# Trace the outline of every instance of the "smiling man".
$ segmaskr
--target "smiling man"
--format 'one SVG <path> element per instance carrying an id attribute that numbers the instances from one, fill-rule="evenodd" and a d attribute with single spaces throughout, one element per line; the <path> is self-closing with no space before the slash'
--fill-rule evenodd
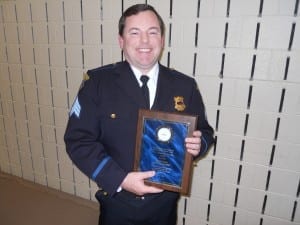
<path id="1" fill-rule="evenodd" d="M 169 69 L 158 62 L 164 46 L 164 35 L 165 29 L 163 21 L 160 16 L 152 6 L 145 4 L 138 4 L 130 7 L 124 12 L 119 21 L 119 35 L 118 40 L 125 57 L 125 61 L 89 70 L 86 75 L 70 112 L 68 124 L 65 134 L 66 149 L 70 157 L 77 167 L 98 184 L 99 188 L 96 197 L 100 203 L 100 214 L 99 225 L 175 225 L 177 220 L 177 204 L 179 197 L 178 193 L 167 191 L 145 184 L 144 180 L 155 175 L 155 171 L 137 172 L 133 171 L 138 111 L 142 108 L 166 112 L 173 112 L 194 115 L 198 116 L 197 128 L 191 137 L 185 138 L 185 150 L 196 159 L 205 154 L 214 141 L 213 130 L 207 121 L 205 114 L 205 108 L 196 83 L 194 79 L 177 71 Z M 146 85 L 149 96 L 149 107 L 146 103 L 143 89 Z"/>
<path id="2" fill-rule="evenodd" d="M 140 70 L 143 74 L 147 74 L 154 66 L 158 61 L 159 57 L 164 46 L 164 27 L 160 25 L 159 21 L 156 16 L 154 12 L 149 10 L 143 12 L 136 15 L 129 16 L 126 20 L 126 26 L 120 28 L 119 38 L 119 42 L 120 46 L 123 50 L 126 59 L 129 64 L 135 67 Z"/>

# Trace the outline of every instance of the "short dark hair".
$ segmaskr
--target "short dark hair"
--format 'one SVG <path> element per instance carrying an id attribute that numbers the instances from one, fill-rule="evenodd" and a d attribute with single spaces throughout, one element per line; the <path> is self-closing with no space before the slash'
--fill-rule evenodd
<path id="1" fill-rule="evenodd" d="M 164 35 L 165 31 L 165 26 L 163 20 L 156 10 L 155 11 L 154 7 L 148 4 L 137 4 L 135 5 L 134 5 L 125 10 L 121 17 L 120 17 L 118 26 L 119 30 L 119 35 L 122 36 L 124 30 L 126 18 L 133 15 L 136 15 L 141 12 L 146 11 L 152 11 L 156 16 L 159 22 L 159 24 L 161 31 L 162 36 Z"/>

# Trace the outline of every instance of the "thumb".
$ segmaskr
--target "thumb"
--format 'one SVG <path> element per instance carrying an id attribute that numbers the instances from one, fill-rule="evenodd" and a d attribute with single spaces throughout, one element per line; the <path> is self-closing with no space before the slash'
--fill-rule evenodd
<path id="1" fill-rule="evenodd" d="M 141 177 L 142 179 L 146 179 L 154 176 L 155 175 L 155 171 L 144 171 L 146 172 L 141 172 Z"/>

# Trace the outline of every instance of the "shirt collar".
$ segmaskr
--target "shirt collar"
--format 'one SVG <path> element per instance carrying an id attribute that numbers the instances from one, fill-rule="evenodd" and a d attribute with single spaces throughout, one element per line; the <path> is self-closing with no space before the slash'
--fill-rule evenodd
<path id="1" fill-rule="evenodd" d="M 139 70 L 135 67 L 131 65 L 130 66 L 136 78 L 140 85 L 141 87 L 142 83 L 140 80 L 140 77 L 143 75 L 147 75 L 149 77 L 149 81 L 147 82 L 150 82 L 156 85 L 158 79 L 159 67 L 158 61 L 147 74 L 144 74 Z"/>

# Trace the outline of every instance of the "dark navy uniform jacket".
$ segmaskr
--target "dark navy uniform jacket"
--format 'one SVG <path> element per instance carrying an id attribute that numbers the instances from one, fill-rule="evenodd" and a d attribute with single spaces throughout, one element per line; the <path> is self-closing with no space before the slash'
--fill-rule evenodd
<path id="1" fill-rule="evenodd" d="M 78 95 L 71 109 L 68 123 L 64 137 L 68 154 L 77 167 L 109 194 L 113 195 L 120 185 L 127 174 L 133 170 L 138 110 L 143 107 L 143 96 L 137 80 L 132 71 L 127 61 L 96 68 L 87 72 L 88 75 L 79 90 Z M 159 65 L 159 72 L 156 96 L 151 110 L 198 115 L 198 119 L 197 130 L 202 131 L 202 141 L 200 154 L 202 155 L 206 153 L 209 147 L 214 141 L 213 130 L 206 120 L 204 104 L 196 83 L 194 79 L 169 68 Z M 181 106 L 179 111 L 173 97 L 179 97 Z"/>

